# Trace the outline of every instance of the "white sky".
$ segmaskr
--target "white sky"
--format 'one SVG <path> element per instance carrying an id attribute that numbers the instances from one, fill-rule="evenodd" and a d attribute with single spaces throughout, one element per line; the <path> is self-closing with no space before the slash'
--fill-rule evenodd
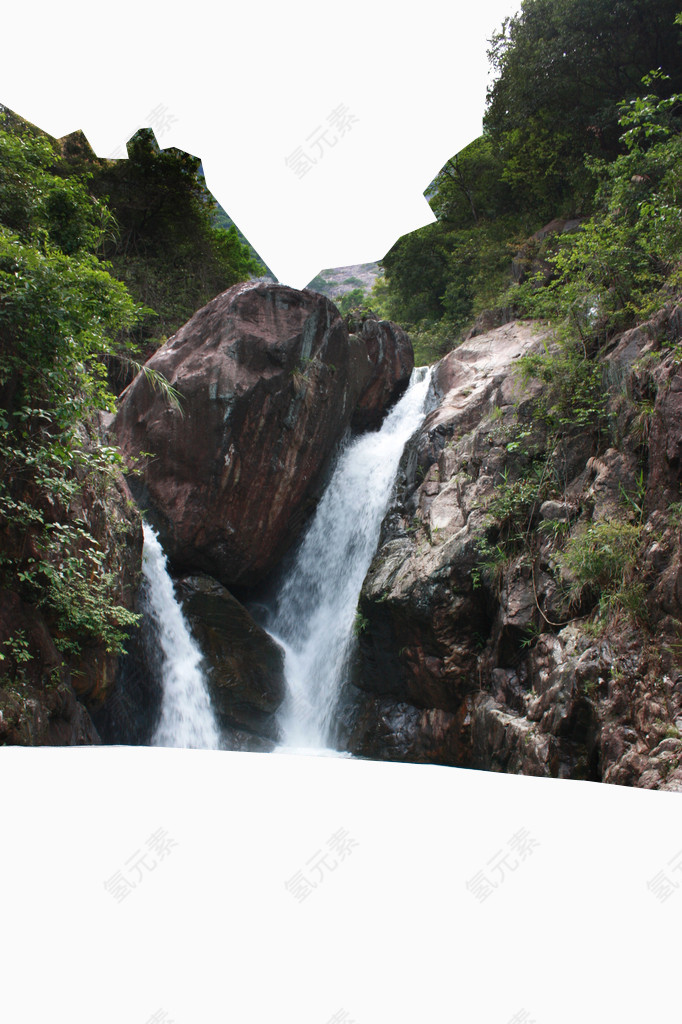
<path id="1" fill-rule="evenodd" d="M 0 70 L 0 101 L 57 137 L 81 127 L 98 155 L 110 155 L 140 126 L 159 108 L 167 121 L 157 133 L 161 146 L 175 145 L 202 158 L 209 187 L 282 282 L 301 288 L 322 268 L 380 259 L 400 235 L 434 220 L 422 193 L 446 159 L 480 133 L 487 75 L 486 40 L 518 3 L 513 0 L 486 0 L 473 4 L 426 0 L 418 5 L 352 0 L 340 6 L 302 0 L 191 8 L 126 1 L 111 6 L 89 2 L 31 3 L 8 5 L 1 20 L 5 43 Z M 299 149 L 317 161 L 301 176 L 284 161 Z M 326 120 L 339 108 L 352 119 L 343 130 Z"/>

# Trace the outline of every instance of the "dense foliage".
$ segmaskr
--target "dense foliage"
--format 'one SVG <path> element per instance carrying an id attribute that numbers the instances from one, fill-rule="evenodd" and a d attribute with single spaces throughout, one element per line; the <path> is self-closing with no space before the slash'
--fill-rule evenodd
<path id="1" fill-rule="evenodd" d="M 115 452 L 92 441 L 82 423 L 97 410 L 112 407 L 102 358 L 114 348 L 118 334 L 129 329 L 142 313 L 124 287 L 94 254 L 112 220 L 106 208 L 89 194 L 84 180 L 54 173 L 58 158 L 54 144 L 44 137 L 0 131 L 0 533 L 0 585 L 45 610 L 60 637 L 63 651 L 74 651 L 82 641 L 98 640 L 113 652 L 120 649 L 126 627 L 136 618 L 117 602 L 115 582 L 103 566 L 104 552 L 80 516 L 71 514 L 84 487 L 108 474 L 117 461 Z M 16 649 L 16 636 L 2 656 Z"/>
<path id="2" fill-rule="evenodd" d="M 448 162 L 436 178 L 429 200 L 439 220 L 398 240 L 381 262 L 386 273 L 368 298 L 377 311 L 405 325 L 416 341 L 417 355 L 426 360 L 438 357 L 454 346 L 478 315 L 485 314 L 489 326 L 515 315 L 578 315 L 610 332 L 661 301 L 662 289 L 675 271 L 681 204 L 679 186 L 682 67 L 679 29 L 674 28 L 679 0 L 616 0 L 524 0 L 519 15 L 507 21 L 492 40 L 489 55 L 497 77 L 490 89 L 482 136 Z M 576 218 L 581 229 L 560 239 L 536 240 L 528 237 L 553 218 Z M 540 292 L 539 280 L 529 283 L 535 269 L 560 280 L 534 305 L 529 299 Z"/>
<path id="3" fill-rule="evenodd" d="M 665 87 L 668 95 L 682 88 L 679 37 L 672 28 L 680 0 L 524 0 L 519 16 L 506 20 L 501 30 L 493 36 L 489 55 L 496 78 L 489 91 L 484 128 L 500 153 L 504 180 L 509 184 L 516 204 L 543 219 L 579 214 L 590 210 L 592 179 L 583 157 L 588 154 L 612 160 L 620 151 L 619 107 L 639 94 L 643 75 L 658 67 L 672 76 Z"/>
<path id="4" fill-rule="evenodd" d="M 102 443 L 96 424 L 98 411 L 114 410 L 110 371 L 112 361 L 127 370 L 216 293 L 262 270 L 232 228 L 214 226 L 215 205 L 198 174 L 199 160 L 178 151 L 160 151 L 147 131 L 131 140 L 129 161 L 97 160 L 81 135 L 71 136 L 61 145 L 13 115 L 0 120 L 0 589 L 13 592 L 44 615 L 57 646 L 65 656 L 78 656 L 84 646 L 95 644 L 113 655 L 123 649 L 128 629 L 138 618 L 126 607 L 117 573 L 116 531 L 125 533 L 132 513 L 121 512 L 121 496 L 115 483 L 122 466 L 117 450 Z M 14 680 L 31 655 L 25 635 L 6 637 L 0 647 L 0 678 Z M 156 376 L 151 383 L 164 388 L 171 402 L 178 396 Z"/>

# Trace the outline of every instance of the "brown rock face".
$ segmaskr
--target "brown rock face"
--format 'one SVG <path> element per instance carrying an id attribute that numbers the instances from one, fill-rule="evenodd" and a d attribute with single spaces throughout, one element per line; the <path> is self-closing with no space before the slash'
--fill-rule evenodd
<path id="1" fill-rule="evenodd" d="M 386 412 L 401 396 L 407 388 L 414 365 L 414 353 L 408 336 L 399 326 L 389 321 L 382 321 L 372 315 L 364 318 L 359 327 L 359 336 L 364 343 L 373 368 L 370 380 L 360 397 L 352 421 L 353 430 L 362 431 L 379 428 Z M 356 325 L 351 323 L 351 329 Z"/>
<path id="2" fill-rule="evenodd" d="M 126 608 L 133 611 L 140 580 L 143 542 L 141 520 L 126 482 L 122 476 L 116 476 L 109 481 L 103 494 L 98 494 L 92 483 L 84 486 L 77 510 L 78 514 L 100 545 L 105 554 L 104 567 L 116 582 L 116 601 Z M 69 657 L 69 666 L 72 684 L 78 697 L 90 711 L 95 709 L 114 691 L 118 669 L 118 656 L 108 654 L 102 644 L 84 644 L 80 654 Z"/>
<path id="3" fill-rule="evenodd" d="M 464 729 L 462 724 L 463 714 L 455 715 L 437 708 L 422 709 L 385 697 L 364 697 L 360 704 L 353 709 L 344 725 L 348 732 L 347 747 L 354 755 L 369 758 L 425 763 L 457 764 L 452 752 L 457 751 L 461 759 Z"/>
<path id="4" fill-rule="evenodd" d="M 0 744 L 29 746 L 98 744 L 100 739 L 87 711 L 77 700 L 68 669 L 56 648 L 42 615 L 37 609 L 23 602 L 17 594 L 0 590 L 0 646 L 5 652 L 0 689 Z M 24 660 L 19 649 L 7 648 L 6 642 L 17 636 L 21 637 L 28 660 Z"/>
<path id="5" fill-rule="evenodd" d="M 139 581 L 142 551 L 142 529 L 139 515 L 123 476 L 93 470 L 86 460 L 73 459 L 67 478 L 71 500 L 63 502 L 58 488 L 13 476 L 14 497 L 37 511 L 45 524 L 26 527 L 19 521 L 4 530 L 3 554 L 17 560 L 16 581 L 0 593 L 0 695 L 0 743 L 28 745 L 66 745 L 101 742 L 90 717 L 115 690 L 119 657 L 110 651 L 101 633 L 89 627 L 88 616 L 79 619 L 81 600 L 72 595 L 65 603 L 53 587 L 45 587 L 41 604 L 37 607 L 35 590 L 21 581 L 21 569 L 44 557 L 47 530 L 66 531 L 71 540 L 51 552 L 52 565 L 75 564 L 85 551 L 98 550 L 98 562 L 90 562 L 90 582 L 103 584 L 94 605 L 133 609 Z M 94 423 L 79 426 L 81 451 L 92 454 L 94 447 Z"/>
<path id="6" fill-rule="evenodd" d="M 237 285 L 213 299 L 150 359 L 147 366 L 161 373 L 182 395 L 182 413 L 175 410 L 141 373 L 125 392 L 114 426 L 124 453 L 134 458 L 147 451 L 136 492 L 158 527 L 164 548 L 178 568 L 206 571 L 226 584 L 251 585 L 266 575 L 293 541 L 320 494 L 323 475 L 335 447 L 350 422 L 357 400 L 370 377 L 371 365 L 364 343 L 349 333 L 336 307 L 321 294 L 268 283 Z"/>

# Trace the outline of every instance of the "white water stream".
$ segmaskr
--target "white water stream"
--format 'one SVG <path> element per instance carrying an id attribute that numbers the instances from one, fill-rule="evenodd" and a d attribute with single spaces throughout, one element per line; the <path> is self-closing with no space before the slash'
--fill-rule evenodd
<path id="1" fill-rule="evenodd" d="M 144 523 L 143 575 L 145 582 L 145 611 L 154 621 L 159 639 L 163 690 L 160 720 L 152 738 L 152 746 L 219 749 L 220 738 L 200 664 L 202 656 L 192 638 L 174 593 L 173 584 L 167 570 L 167 560 L 154 530 Z"/>
<path id="2" fill-rule="evenodd" d="M 382 520 L 388 508 L 400 459 L 407 441 L 422 422 L 430 378 L 427 367 L 415 369 L 409 388 L 385 419 L 381 429 L 358 437 L 343 451 L 292 566 L 277 595 L 275 615 L 268 629 L 285 650 L 285 674 L 289 690 L 280 714 L 283 748 L 329 752 L 331 727 L 353 641 L 356 610 L 361 587 L 377 547 Z"/>

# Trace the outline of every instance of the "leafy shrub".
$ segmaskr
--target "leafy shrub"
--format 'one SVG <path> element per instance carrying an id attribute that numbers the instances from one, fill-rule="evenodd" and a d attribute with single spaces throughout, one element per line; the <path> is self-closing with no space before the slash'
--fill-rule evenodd
<path id="1" fill-rule="evenodd" d="M 604 386 L 602 366 L 589 357 L 583 344 L 564 332 L 552 349 L 546 342 L 543 353 L 529 353 L 519 358 L 516 365 L 523 380 L 537 379 L 546 386 L 536 401 L 536 414 L 547 426 L 551 434 L 558 436 L 599 426 L 605 416 L 608 395 Z"/>
<path id="2" fill-rule="evenodd" d="M 570 589 L 569 598 L 579 600 L 586 592 L 599 597 L 599 611 L 604 613 L 611 609 L 621 608 L 638 615 L 642 610 L 644 587 L 642 583 L 632 579 L 642 534 L 642 525 L 618 520 L 599 519 L 569 539 L 563 552 L 558 557 L 559 565 L 568 570 L 574 581 Z"/>

